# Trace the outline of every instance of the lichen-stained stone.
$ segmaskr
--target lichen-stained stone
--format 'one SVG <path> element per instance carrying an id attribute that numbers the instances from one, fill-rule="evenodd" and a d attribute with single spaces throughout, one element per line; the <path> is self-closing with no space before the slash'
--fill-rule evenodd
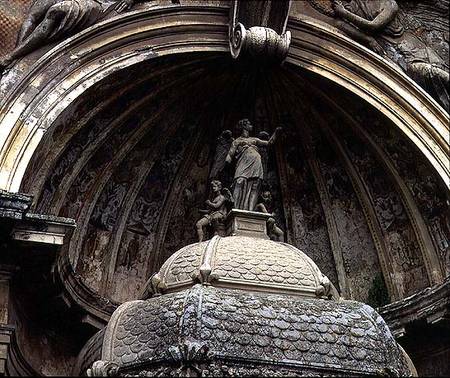
<path id="1" fill-rule="evenodd" d="M 185 291 L 160 296 L 144 301 L 129 302 L 119 307 L 107 327 L 103 344 L 102 360 L 117 364 L 119 374 L 135 375 L 142 374 L 142 368 L 151 376 L 156 375 L 164 365 L 169 364 L 165 373 L 173 373 L 190 367 L 201 370 L 206 377 L 215 375 L 201 364 L 223 369 L 222 374 L 229 375 L 240 365 L 250 362 L 259 368 L 262 376 L 284 368 L 296 373 L 326 372 L 377 375 L 383 372 L 402 376 L 410 374 L 406 361 L 383 320 L 370 306 L 352 301 L 338 301 L 297 297 L 278 294 L 269 294 L 214 287 L 197 284 Z"/>
<path id="2" fill-rule="evenodd" d="M 186 246 L 174 254 L 150 280 L 150 298 L 123 303 L 113 314 L 104 332 L 101 356 L 87 372 L 92 376 L 116 375 L 121 376 L 328 376 L 392 375 L 397 376 L 414 375 L 415 371 L 407 356 L 396 342 L 382 318 L 369 306 L 359 302 L 344 300 L 334 291 L 313 261 L 302 252 L 288 244 L 276 242 L 260 237 L 235 236 L 223 237 L 215 236 L 211 240 Z M 84 357 L 80 355 L 79 366 L 87 366 L 82 361 Z"/>
<path id="3" fill-rule="evenodd" d="M 185 247 L 177 252 L 163 264 L 158 274 L 158 278 L 161 282 L 159 288 L 160 292 L 171 292 L 179 290 L 202 280 L 207 280 L 212 286 L 228 287 L 233 286 L 248 287 L 257 291 L 280 292 L 287 292 L 298 295 L 311 296 L 316 296 L 319 292 L 326 296 L 331 288 L 324 289 L 328 281 L 322 274 L 316 264 L 301 251 L 286 243 L 280 243 L 269 240 L 244 236 L 219 237 L 217 236 L 208 242 L 195 243 Z"/>

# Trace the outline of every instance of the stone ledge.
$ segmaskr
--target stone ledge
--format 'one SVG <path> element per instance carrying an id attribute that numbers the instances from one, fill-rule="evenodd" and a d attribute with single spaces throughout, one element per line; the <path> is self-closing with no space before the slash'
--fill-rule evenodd
<path id="1" fill-rule="evenodd" d="M 441 325 L 450 326 L 450 275 L 440 284 L 429 287 L 421 291 L 402 300 L 391 303 L 378 309 L 380 314 L 388 324 L 392 332 L 396 338 L 405 336 L 408 328 L 416 322 L 420 321 L 430 325 L 439 323 Z"/>
<path id="2" fill-rule="evenodd" d="M 29 210 L 32 201 L 32 197 L 24 194 L 17 193 L 13 193 L 0 189 L 0 218 L 19 219 L 23 219 L 24 214 Z"/>
<path id="3" fill-rule="evenodd" d="M 35 243 L 53 245 L 62 245 L 64 242 L 64 237 L 77 225 L 73 219 L 59 217 L 52 215 L 46 215 L 33 213 L 29 211 L 32 203 L 32 196 L 19 193 L 13 193 L 0 189 L 0 220 L 4 221 L 6 225 L 4 232 L 6 236 L 8 232 L 12 240 L 31 243 Z"/>
<path id="4" fill-rule="evenodd" d="M 58 217 L 49 215 L 45 215 L 30 213 L 26 213 L 23 217 L 22 221 L 14 227 L 11 233 L 12 240 L 33 243 L 38 243 L 52 245 L 63 245 L 65 236 L 77 225 L 73 219 Z"/>

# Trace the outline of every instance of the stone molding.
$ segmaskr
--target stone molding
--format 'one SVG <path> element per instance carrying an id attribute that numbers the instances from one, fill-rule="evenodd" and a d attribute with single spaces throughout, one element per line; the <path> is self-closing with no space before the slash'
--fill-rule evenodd
<path id="1" fill-rule="evenodd" d="M 19 193 L 11 193 L 0 189 L 0 219 L 7 220 L 13 220 L 11 233 L 10 235 L 12 240 L 31 243 L 36 243 L 61 246 L 64 242 L 64 238 L 75 226 L 75 221 L 72 219 L 48 215 L 36 214 L 30 211 L 32 201 L 32 197 L 28 195 Z"/>
<path id="2" fill-rule="evenodd" d="M 24 215 L 29 209 L 32 201 L 32 197 L 24 194 L 15 193 L 11 193 L 0 189 L 0 217 L 3 218 L 15 219 L 18 220 L 23 219 Z"/>
<path id="3" fill-rule="evenodd" d="M 394 336 L 398 338 L 406 335 L 408 331 L 408 326 L 417 321 L 424 321 L 428 324 L 435 324 L 443 322 L 450 326 L 450 275 L 440 284 L 432 286 L 399 301 L 391 303 L 378 309 L 380 314 L 385 320 Z"/>
<path id="4" fill-rule="evenodd" d="M 6 376 L 28 376 L 32 377 L 41 376 L 27 361 L 19 347 L 17 340 L 17 335 L 15 329 L 8 326 L 5 330 L 10 340 L 8 349 L 7 354 L 7 360 L 5 370 Z M 0 332 L 3 336 L 3 327 Z"/>
<path id="5" fill-rule="evenodd" d="M 13 191 L 18 190 L 28 163 L 44 133 L 67 107 L 88 88 L 114 71 L 148 59 L 170 54 L 213 51 L 220 53 L 228 51 L 227 28 L 228 24 L 227 7 L 195 6 L 160 7 L 127 13 L 96 25 L 61 43 L 40 58 L 20 80 L 11 92 L 5 95 L 1 110 L 0 127 L 0 187 Z M 339 33 L 331 27 L 307 17 L 300 19 L 291 18 L 287 27 L 292 31 L 292 41 L 286 63 L 305 68 L 331 80 L 348 89 L 367 101 L 393 121 L 422 152 L 431 163 L 447 185 L 450 179 L 448 134 L 449 115 L 416 84 L 395 66 L 367 49 Z M 66 67 L 53 73 L 49 67 L 50 59 L 53 67 Z"/>
<path id="6" fill-rule="evenodd" d="M 66 253 L 62 253 L 57 260 L 56 267 L 54 274 L 56 279 L 62 288 L 62 296 L 68 307 L 72 308 L 76 308 L 83 314 L 82 319 L 84 322 L 88 323 L 97 328 L 102 328 L 108 321 L 111 315 L 120 303 L 114 303 L 106 299 L 95 293 L 83 283 L 80 276 L 74 271 Z"/>

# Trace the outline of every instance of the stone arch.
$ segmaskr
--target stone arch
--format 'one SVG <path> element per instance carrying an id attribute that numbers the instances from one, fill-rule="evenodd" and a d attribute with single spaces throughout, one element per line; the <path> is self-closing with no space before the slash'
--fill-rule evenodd
<path id="1" fill-rule="evenodd" d="M 105 21 L 61 43 L 38 60 L 3 101 L 0 122 L 0 139 L 2 147 L 0 154 L 0 188 L 14 192 L 18 191 L 26 168 L 44 132 L 49 129 L 60 113 L 93 84 L 113 73 L 141 61 L 170 54 L 213 51 L 218 52 L 228 52 L 227 29 L 228 25 L 227 8 L 186 6 L 150 9 L 134 12 Z M 448 187 L 450 175 L 448 151 L 449 117 L 444 110 L 410 79 L 391 64 L 365 48 L 338 33 L 334 29 L 309 19 L 290 19 L 289 28 L 292 32 L 292 44 L 286 63 L 306 68 L 343 86 L 367 101 L 393 121 L 422 152 L 431 163 Z M 66 67 L 63 71 L 53 72 L 51 67 Z"/>
<path id="2" fill-rule="evenodd" d="M 169 55 L 210 52 L 224 55 L 228 54 L 228 9 L 224 7 L 210 7 L 182 6 L 176 7 L 160 7 L 132 12 L 103 22 L 61 43 L 40 58 L 3 101 L 0 117 L 0 142 L 3 147 L 0 153 L 0 187 L 13 192 L 20 189 L 28 165 L 44 134 L 51 131 L 53 126 L 63 113 L 92 86 L 115 73 L 142 62 Z M 450 175 L 448 145 L 448 115 L 420 88 L 410 79 L 391 64 L 332 29 L 309 18 L 291 18 L 287 27 L 292 31 L 292 44 L 285 64 L 303 68 L 340 85 L 366 101 L 392 121 L 425 156 L 448 187 Z M 440 282 L 443 276 L 437 257 L 430 250 L 426 259 L 431 282 Z"/>

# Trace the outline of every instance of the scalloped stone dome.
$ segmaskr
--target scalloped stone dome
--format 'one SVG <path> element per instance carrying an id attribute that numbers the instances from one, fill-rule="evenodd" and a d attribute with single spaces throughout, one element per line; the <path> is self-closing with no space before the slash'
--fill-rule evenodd
<path id="1" fill-rule="evenodd" d="M 410 376 L 416 371 L 407 356 L 396 342 L 382 318 L 370 306 L 354 301 L 324 299 L 340 296 L 312 260 L 294 246 L 265 239 L 262 231 L 259 237 L 240 235 L 223 237 L 217 236 L 208 241 L 189 245 L 174 253 L 150 280 L 151 298 L 124 303 L 115 311 L 104 331 L 88 345 L 85 353 L 80 356 L 79 367 L 92 362 L 92 349 L 98 351 L 89 371 L 90 376 L 326 376 L 344 375 L 348 376 L 377 375 Z"/>
<path id="2" fill-rule="evenodd" d="M 408 359 L 396 342 L 380 315 L 369 306 L 353 301 L 338 301 L 219 288 L 197 284 L 188 289 L 144 300 L 128 302 L 120 306 L 112 316 L 103 334 L 91 342 L 100 346 L 101 354 L 97 354 L 98 361 L 93 364 L 90 372 L 91 376 L 267 376 L 409 376 L 415 372 L 408 365 Z"/>
<path id="3" fill-rule="evenodd" d="M 327 297 L 331 295 L 337 297 L 336 292 L 327 277 L 322 274 L 317 266 L 306 254 L 289 244 L 271 241 L 267 239 L 244 236 L 233 236 L 225 237 L 215 236 L 210 241 L 191 244 L 174 253 L 163 265 L 159 271 L 151 280 L 152 292 L 157 294 L 179 291 L 198 283 L 206 283 L 218 287 L 238 288 L 255 291 L 261 291 L 277 293 L 285 293 L 310 297 Z"/>

